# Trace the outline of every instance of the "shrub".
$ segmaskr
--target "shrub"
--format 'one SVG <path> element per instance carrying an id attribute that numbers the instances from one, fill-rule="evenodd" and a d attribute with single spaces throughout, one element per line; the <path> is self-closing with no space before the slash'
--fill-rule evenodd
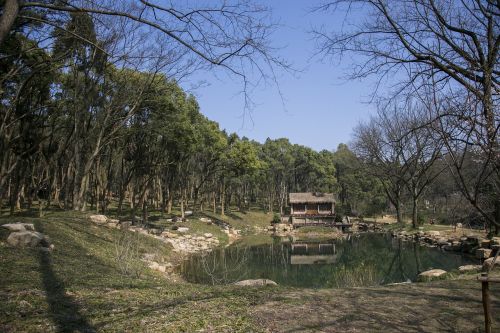
<path id="1" fill-rule="evenodd" d="M 115 248 L 115 259 L 117 263 L 118 267 L 123 275 L 133 276 L 138 278 L 141 274 L 142 266 L 140 260 L 140 254 L 139 249 L 140 245 L 139 234 L 126 231 L 127 230 L 121 230 L 119 237 L 116 238 L 114 242 Z"/>
<path id="2" fill-rule="evenodd" d="M 281 222 L 281 218 L 280 214 L 276 213 L 273 216 L 272 222 L 270 223 L 276 224 Z"/>

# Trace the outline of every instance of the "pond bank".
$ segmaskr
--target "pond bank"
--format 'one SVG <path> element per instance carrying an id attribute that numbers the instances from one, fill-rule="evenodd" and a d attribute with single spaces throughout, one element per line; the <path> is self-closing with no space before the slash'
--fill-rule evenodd
<path id="1" fill-rule="evenodd" d="M 0 278 L 0 294 L 5 301 L 0 303 L 0 332 L 34 332 L 89 331 L 89 326 L 100 332 L 122 332 L 130 330 L 156 332 L 288 332 L 431 332 L 452 331 L 463 332 L 480 331 L 483 326 L 480 285 L 473 275 L 459 276 L 470 279 L 389 286 L 330 289 L 293 288 L 284 286 L 243 288 L 231 285 L 213 286 L 166 280 L 139 261 L 137 268 L 141 271 L 125 274 L 116 256 L 116 246 L 124 234 L 119 230 L 91 224 L 85 215 L 75 212 L 53 212 L 42 218 L 17 217 L 0 219 L 0 223 L 22 222 L 40 224 L 55 244 L 55 249 L 50 255 L 50 261 L 40 260 L 35 250 L 10 248 L 5 242 L 8 234 L 0 229 Z M 153 253 L 166 258 L 179 254 L 172 252 L 172 247 L 154 238 L 137 233 L 131 234 L 139 240 L 139 253 Z M 492 285 L 492 307 L 500 308 L 499 285 Z M 251 241 L 256 244 L 262 241 L 256 236 Z"/>
<path id="2" fill-rule="evenodd" d="M 179 273 L 189 282 L 205 284 L 230 284 L 242 279 L 253 279 L 264 278 L 272 280 L 281 285 L 305 288 L 340 288 L 360 286 L 370 286 L 409 281 L 416 281 L 418 274 L 431 269 L 457 270 L 461 266 L 477 264 L 479 261 L 471 257 L 451 253 L 445 254 L 437 249 L 404 243 L 391 237 L 389 233 L 357 233 L 334 239 L 298 239 L 294 237 L 266 237 L 252 237 L 248 242 L 243 238 L 241 242 L 226 248 L 216 248 L 209 254 L 193 255 L 181 263 Z"/>
<path id="3" fill-rule="evenodd" d="M 447 252 L 451 252 L 464 253 L 473 255 L 478 259 L 485 262 L 484 270 L 488 268 L 489 258 L 494 257 L 497 252 L 500 248 L 500 237 L 493 237 L 489 239 L 484 235 L 467 235 L 457 232 L 424 231 L 420 230 L 415 232 L 399 231 L 393 231 L 392 236 L 398 239 L 417 243 L 420 245 L 435 248 L 439 248 Z"/>

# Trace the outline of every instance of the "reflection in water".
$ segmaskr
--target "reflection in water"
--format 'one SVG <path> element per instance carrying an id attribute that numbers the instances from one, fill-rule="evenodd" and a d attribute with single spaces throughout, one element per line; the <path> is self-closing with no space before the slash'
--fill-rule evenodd
<path id="1" fill-rule="evenodd" d="M 326 242 L 314 242 L 304 243 L 298 242 L 290 244 L 290 265 L 302 265 L 325 264 L 331 264 L 335 263 L 337 259 L 335 243 L 331 242 Z"/>
<path id="2" fill-rule="evenodd" d="M 332 288 L 375 285 L 412 280 L 422 271 L 434 268 L 449 270 L 454 269 L 461 265 L 475 263 L 475 259 L 452 253 L 444 253 L 437 249 L 422 247 L 417 244 L 402 242 L 386 234 L 361 234 L 347 240 L 296 242 L 274 238 L 269 244 L 254 246 L 235 245 L 206 254 L 193 256 L 182 265 L 181 272 L 188 281 L 209 284 L 226 284 L 245 279 L 267 278 L 275 281 L 279 284 L 299 287 Z"/>

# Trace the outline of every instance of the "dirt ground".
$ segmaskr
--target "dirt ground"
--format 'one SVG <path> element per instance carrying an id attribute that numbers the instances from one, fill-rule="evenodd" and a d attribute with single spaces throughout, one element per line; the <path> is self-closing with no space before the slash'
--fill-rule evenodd
<path id="1" fill-rule="evenodd" d="M 480 282 L 472 280 L 456 280 L 454 281 L 442 281 L 425 284 L 414 284 L 368 288 L 358 288 L 334 290 L 302 290 L 283 294 L 279 302 L 272 301 L 256 306 L 251 312 L 268 332 L 463 332 L 484 332 Z M 491 285 L 494 319 L 494 332 L 500 332 L 500 284 Z"/>

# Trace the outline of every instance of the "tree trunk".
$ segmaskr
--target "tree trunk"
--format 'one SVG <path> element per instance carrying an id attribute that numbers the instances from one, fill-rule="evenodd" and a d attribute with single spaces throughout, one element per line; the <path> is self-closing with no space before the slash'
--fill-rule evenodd
<path id="1" fill-rule="evenodd" d="M 412 218 L 412 226 L 415 230 L 417 228 L 418 222 L 418 215 L 417 217 L 418 211 L 418 199 L 417 197 L 413 197 Z"/>
<path id="2" fill-rule="evenodd" d="M 5 0 L 4 4 L 3 13 L 0 19 L 0 47 L 6 38 L 9 34 L 11 30 L 12 26 L 16 19 L 18 15 L 19 11 L 19 4 L 18 0 Z"/>
<path id="3" fill-rule="evenodd" d="M 221 216 L 225 216 L 225 187 L 224 182 L 222 179 L 221 188 L 220 198 L 221 206 Z"/>
<path id="4" fill-rule="evenodd" d="M 212 200 L 213 205 L 213 213 L 216 214 L 216 193 L 217 192 L 213 191 L 213 197 L 212 195 L 213 201 Z"/>
<path id="5" fill-rule="evenodd" d="M 399 199 L 397 199 L 395 207 L 396 211 L 397 221 L 398 224 L 403 225 L 403 219 L 402 214 L 401 203 Z"/>

